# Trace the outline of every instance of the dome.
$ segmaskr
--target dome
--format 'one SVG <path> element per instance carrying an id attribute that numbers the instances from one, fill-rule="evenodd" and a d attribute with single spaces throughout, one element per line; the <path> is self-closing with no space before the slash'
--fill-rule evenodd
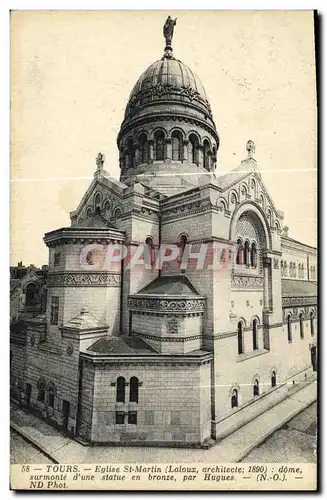
<path id="1" fill-rule="evenodd" d="M 161 60 L 156 61 L 147 68 L 137 81 L 130 95 L 125 114 L 125 119 L 129 114 L 133 114 L 134 109 L 145 104 L 162 100 L 170 100 L 187 103 L 192 103 L 196 106 L 200 106 L 211 117 L 211 111 L 209 102 L 203 85 L 200 80 L 188 66 L 179 60 L 172 57 L 169 58 L 164 56 Z"/>
<path id="2" fill-rule="evenodd" d="M 206 92 L 201 81 L 187 65 L 174 57 L 171 43 L 173 28 L 176 23 L 169 15 L 164 27 L 164 34 L 166 41 L 163 57 L 153 63 L 143 72 L 132 89 L 126 108 L 124 117 L 117 138 L 121 173 L 120 181 L 128 185 L 137 181 L 166 194 L 192 187 L 197 184 L 199 178 L 212 173 L 216 168 L 219 139 Z"/>

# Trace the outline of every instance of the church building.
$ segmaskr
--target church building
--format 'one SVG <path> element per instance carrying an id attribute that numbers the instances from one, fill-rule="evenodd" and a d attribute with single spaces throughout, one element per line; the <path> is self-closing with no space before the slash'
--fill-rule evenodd
<path id="1" fill-rule="evenodd" d="M 168 17 L 164 27 L 165 46 L 163 56 L 144 71 L 132 89 L 117 139 L 119 154 L 120 180 L 111 177 L 105 168 L 104 154 L 99 153 L 93 180 L 77 207 L 70 215 L 70 225 L 45 233 L 44 241 L 49 250 L 45 312 L 25 319 L 26 327 L 11 337 L 11 373 L 20 388 L 14 400 L 85 443 L 159 446 L 208 447 L 287 397 L 289 389 L 311 377 L 317 368 L 317 249 L 290 238 L 282 211 L 274 203 L 262 179 L 255 155 L 255 145 L 250 139 L 245 146 L 245 158 L 228 174 L 220 175 L 216 166 L 220 142 L 207 94 L 202 83 L 189 67 L 174 56 L 172 42 L 175 20 Z M 15 363 L 17 356 L 24 361 Z"/>

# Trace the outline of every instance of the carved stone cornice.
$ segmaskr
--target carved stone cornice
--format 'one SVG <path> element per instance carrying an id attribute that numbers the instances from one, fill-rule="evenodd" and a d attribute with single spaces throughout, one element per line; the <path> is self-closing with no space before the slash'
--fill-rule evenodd
<path id="1" fill-rule="evenodd" d="M 125 237 L 122 232 L 111 229 L 97 229 L 77 228 L 73 227 L 71 228 L 63 228 L 46 233 L 44 237 L 44 241 L 47 247 L 52 247 L 65 244 L 88 244 L 97 243 L 105 245 L 110 243 L 121 244 L 125 241 Z"/>
<path id="2" fill-rule="evenodd" d="M 201 335 L 197 335 L 185 337 L 177 336 L 168 336 L 170 337 L 162 336 L 158 336 L 150 335 L 136 332 L 132 331 L 133 335 L 138 337 L 141 338 L 147 339 L 159 342 L 184 342 L 188 341 L 201 339 L 202 337 Z"/>
<path id="3" fill-rule="evenodd" d="M 97 271 L 93 272 L 73 271 L 67 272 L 49 273 L 47 283 L 48 287 L 85 287 L 89 286 L 94 287 L 115 287 L 120 286 L 121 280 L 120 274 L 111 273 L 107 272 L 101 272 Z"/>
<path id="4" fill-rule="evenodd" d="M 239 288 L 262 288 L 264 284 L 264 278 L 260 276 L 246 276 L 232 275 L 232 287 Z"/>
<path id="5" fill-rule="evenodd" d="M 128 299 L 128 308 L 132 311 L 141 311 L 139 312 L 147 311 L 151 313 L 168 314 L 176 314 L 185 315 L 195 313 L 197 312 L 204 313 L 206 298 L 180 298 L 140 297 L 130 296 Z"/>
<path id="6" fill-rule="evenodd" d="M 300 297 L 282 297 L 282 307 L 289 307 L 307 305 L 316 305 L 317 303 L 317 296 L 304 296 Z"/>
<path id="7" fill-rule="evenodd" d="M 159 354 L 145 354 L 141 355 L 135 354 L 112 354 L 114 355 L 90 352 L 81 352 L 80 356 L 83 358 L 83 362 L 89 362 L 94 364 L 98 364 L 103 367 L 106 365 L 121 367 L 128 365 L 149 366 L 178 366 L 201 365 L 212 362 L 213 357 L 212 353 L 208 352 L 202 355 L 183 354 L 183 356 L 170 354 L 169 355 Z"/>

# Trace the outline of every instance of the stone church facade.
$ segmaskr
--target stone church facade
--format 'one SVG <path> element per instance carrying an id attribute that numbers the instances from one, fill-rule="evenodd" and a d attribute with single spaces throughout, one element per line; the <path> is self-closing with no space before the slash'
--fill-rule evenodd
<path id="1" fill-rule="evenodd" d="M 94 179 L 71 217 L 71 226 L 48 232 L 43 239 L 49 250 L 46 312 L 26 320 L 26 328 L 19 338 L 19 352 L 24 354 L 23 368 L 15 376 L 20 382 L 19 402 L 84 442 L 95 444 L 178 446 L 209 446 L 285 398 L 289 388 L 311 376 L 317 365 L 317 250 L 290 238 L 280 210 L 276 207 L 263 182 L 255 157 L 255 146 L 251 140 L 246 145 L 246 156 L 234 170 L 222 176 L 216 168 L 219 138 L 205 89 L 191 69 L 174 57 L 170 38 L 166 36 L 165 54 L 143 73 L 132 90 L 117 140 L 121 174 L 119 182 L 105 170 L 103 154 L 98 154 Z M 17 356 L 17 335 L 10 340 L 13 359 Z"/>

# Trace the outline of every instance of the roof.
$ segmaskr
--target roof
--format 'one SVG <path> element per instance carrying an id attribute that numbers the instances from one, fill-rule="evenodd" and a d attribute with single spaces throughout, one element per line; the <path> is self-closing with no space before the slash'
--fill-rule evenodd
<path id="1" fill-rule="evenodd" d="M 74 228 L 81 228 L 88 229 L 86 228 L 95 229 L 107 229 L 109 228 L 117 230 L 117 228 L 113 225 L 99 213 L 94 213 L 89 217 L 83 220 L 84 221 L 77 222 L 74 226 Z"/>
<path id="2" fill-rule="evenodd" d="M 295 239 L 288 236 L 283 235 L 281 239 L 282 240 L 282 244 L 286 242 L 295 243 L 296 243 L 302 246 L 307 247 L 311 249 L 316 251 L 317 249 L 317 248 L 313 246 Z"/>
<path id="3" fill-rule="evenodd" d="M 130 100 L 140 92 L 156 86 L 157 85 L 191 89 L 202 97 L 203 100 L 208 101 L 207 96 L 203 85 L 200 80 L 188 66 L 181 61 L 174 58 L 163 58 L 156 61 L 149 66 L 138 79 L 130 95 Z"/>
<path id="4" fill-rule="evenodd" d="M 21 281 L 20 279 L 11 279 L 10 282 L 10 292 L 13 292 L 19 285 Z"/>
<path id="5" fill-rule="evenodd" d="M 103 329 L 107 329 L 108 327 L 89 312 L 87 307 L 83 307 L 80 313 L 75 317 L 71 319 L 62 326 L 62 328 L 67 328 L 77 330 L 84 330 Z"/>
<path id="6" fill-rule="evenodd" d="M 167 295 L 194 295 L 198 296 L 199 294 L 195 288 L 189 280 L 185 275 L 164 275 L 159 277 L 158 277 L 148 285 L 139 291 L 136 295 L 140 294 Z"/>
<path id="7" fill-rule="evenodd" d="M 227 187 L 239 181 L 247 176 L 247 175 L 256 170 L 255 163 L 253 161 L 243 160 L 240 165 L 231 171 L 223 175 L 217 177 L 216 183 L 224 190 Z"/>
<path id="8" fill-rule="evenodd" d="M 142 340 L 136 337 L 118 336 L 120 337 L 110 337 L 102 338 L 98 340 L 86 350 L 89 352 L 94 352 L 104 354 L 116 355 L 125 354 L 152 354 L 157 352 Z"/>
<path id="9" fill-rule="evenodd" d="M 317 283 L 313 282 L 297 280 L 291 280 L 283 279 L 282 282 L 282 296 L 285 297 L 311 296 L 317 296 Z"/>

